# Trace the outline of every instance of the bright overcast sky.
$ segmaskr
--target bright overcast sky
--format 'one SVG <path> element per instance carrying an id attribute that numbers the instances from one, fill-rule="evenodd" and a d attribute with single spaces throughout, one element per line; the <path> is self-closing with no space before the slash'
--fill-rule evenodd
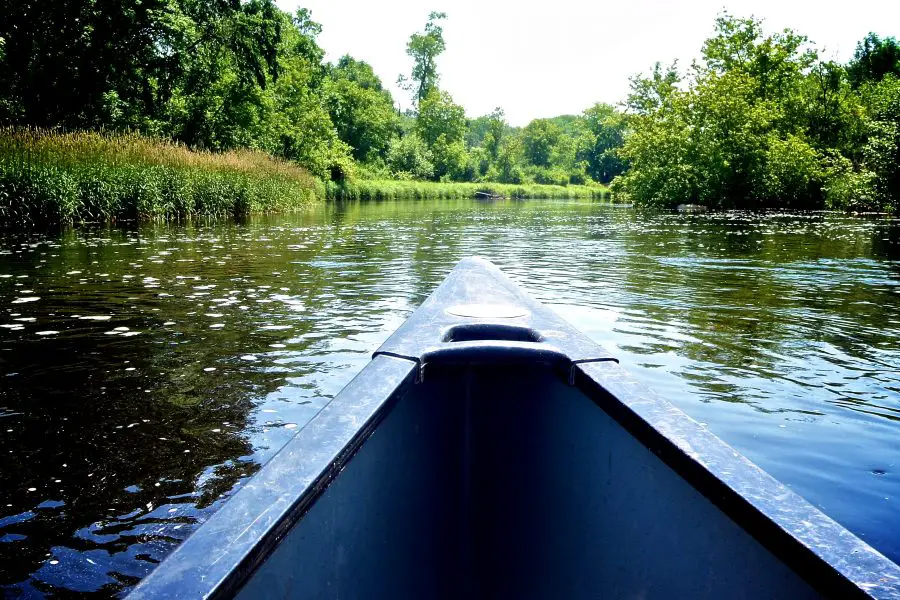
<path id="1" fill-rule="evenodd" d="M 409 104 L 408 94 L 395 89 L 397 75 L 410 72 L 411 62 L 404 49 L 410 33 L 422 30 L 430 10 L 445 11 L 449 18 L 443 22 L 447 51 L 438 59 L 442 85 L 471 116 L 484 115 L 500 105 L 512 125 L 523 125 L 535 118 L 579 113 L 597 101 L 617 103 L 627 95 L 629 75 L 647 71 L 657 60 L 666 64 L 677 57 L 684 66 L 697 56 L 703 40 L 711 34 L 716 15 L 725 7 L 734 15 L 762 17 L 768 31 L 789 27 L 811 38 L 827 57 L 846 62 L 852 55 L 857 41 L 872 30 L 880 35 L 900 37 L 900 0 L 860 0 L 851 3 L 828 0 L 746 0 L 742 1 L 704 0 L 671 1 L 657 0 L 554 0 L 546 2 L 502 0 L 276 0 L 282 9 L 291 11 L 303 5 L 323 27 L 319 42 L 332 62 L 345 53 L 369 63 L 406 108 Z"/>

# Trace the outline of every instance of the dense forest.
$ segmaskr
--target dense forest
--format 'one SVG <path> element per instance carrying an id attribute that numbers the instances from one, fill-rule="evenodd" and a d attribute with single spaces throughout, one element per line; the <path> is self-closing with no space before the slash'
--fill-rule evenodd
<path id="1" fill-rule="evenodd" d="M 900 46 L 894 38 L 865 37 L 848 65 L 825 61 L 807 38 L 790 30 L 768 34 L 757 19 L 720 15 L 713 36 L 702 44 L 702 57 L 685 70 L 657 65 L 649 75 L 632 78 L 630 96 L 619 106 L 597 103 L 580 114 L 538 119 L 521 128 L 510 127 L 501 108 L 473 119 L 441 85 L 437 61 L 446 48 L 443 32 L 445 13 L 431 13 L 423 29 L 407 39 L 410 72 L 399 77 L 401 88 L 411 96 L 412 109 L 400 112 L 389 90 L 367 62 L 346 55 L 331 65 L 316 40 L 322 29 L 305 8 L 287 15 L 270 0 L 134 0 L 44 2 L 11 0 L 0 23 L 0 123 L 10 132 L 26 127 L 57 131 L 126 131 L 216 153 L 248 149 L 283 159 L 334 185 L 363 180 L 483 182 L 510 184 L 611 184 L 617 198 L 645 205 L 672 206 L 686 202 L 719 207 L 839 208 L 857 210 L 894 210 L 900 191 Z"/>

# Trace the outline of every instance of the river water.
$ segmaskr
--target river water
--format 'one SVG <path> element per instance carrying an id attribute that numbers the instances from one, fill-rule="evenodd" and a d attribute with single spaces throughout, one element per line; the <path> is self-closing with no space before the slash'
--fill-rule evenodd
<path id="1" fill-rule="evenodd" d="M 855 218 L 829 214 L 651 213 L 590 201 L 520 202 L 441 201 L 325 205 L 301 214 L 257 219 L 244 224 L 162 225 L 3 236 L 0 240 L 0 591 L 28 597 L 67 591 L 121 594 L 140 579 L 268 459 L 368 362 L 370 353 L 416 308 L 462 256 L 488 256 L 525 288 L 618 357 L 626 369 L 895 561 L 900 555 L 900 222 L 879 218 Z"/>

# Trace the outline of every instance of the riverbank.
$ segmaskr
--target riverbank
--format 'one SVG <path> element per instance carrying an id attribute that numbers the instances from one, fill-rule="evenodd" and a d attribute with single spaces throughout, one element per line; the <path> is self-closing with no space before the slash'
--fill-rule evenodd
<path id="1" fill-rule="evenodd" d="M 239 218 L 252 214 L 290 212 L 324 200 L 419 200 L 493 198 L 540 199 L 576 198 L 581 199 L 607 198 L 610 192 L 605 186 L 477 183 L 381 180 L 361 180 L 325 183 L 297 165 L 254 150 L 219 153 L 192 150 L 167 140 L 149 138 L 135 134 L 108 134 L 92 132 L 62 133 L 31 129 L 0 129 L 0 228 L 100 222 L 170 220 L 193 218 Z"/>
<path id="2" fill-rule="evenodd" d="M 526 199 L 600 199 L 609 197 L 609 189 L 601 185 L 575 185 L 563 186 L 532 184 L 518 185 L 514 184 L 453 182 L 405 181 L 401 180 L 359 180 L 340 183 L 328 183 L 327 188 L 327 198 L 335 200 L 393 200 L 414 199 L 418 200 L 437 199 L 505 198 Z"/>
<path id="3" fill-rule="evenodd" d="M 84 222 L 113 222 L 121 220 L 163 220 L 196 217 L 240 217 L 251 213 L 278 212 L 300 208 L 325 197 L 325 185 L 302 168 L 260 152 L 247 150 L 218 153 L 191 150 L 179 144 L 132 134 L 62 133 L 30 129 L 0 129 L 0 227 L 23 227 L 45 224 L 68 224 Z"/>

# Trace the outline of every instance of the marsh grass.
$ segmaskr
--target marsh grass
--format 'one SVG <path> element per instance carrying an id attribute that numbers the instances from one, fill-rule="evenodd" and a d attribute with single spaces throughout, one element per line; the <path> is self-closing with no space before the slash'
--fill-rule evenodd
<path id="1" fill-rule="evenodd" d="M 302 207 L 325 197 L 325 185 L 300 167 L 257 151 L 247 150 L 219 153 L 192 150 L 172 142 L 128 133 L 62 132 L 34 129 L 0 129 L 0 227 L 17 227 L 44 224 L 131 220 L 159 220 L 195 217 L 239 217 L 252 213 L 284 211 Z"/>
<path id="2" fill-rule="evenodd" d="M 594 198 L 599 199 L 608 197 L 608 188 L 599 185 L 593 186 L 572 185 L 564 186 L 530 184 L 522 185 L 487 183 L 428 182 L 396 180 L 359 180 L 347 182 L 337 183 L 330 182 L 327 186 L 328 199 L 350 200 L 451 199 L 476 198 L 479 192 L 509 198 L 535 199 Z"/>

